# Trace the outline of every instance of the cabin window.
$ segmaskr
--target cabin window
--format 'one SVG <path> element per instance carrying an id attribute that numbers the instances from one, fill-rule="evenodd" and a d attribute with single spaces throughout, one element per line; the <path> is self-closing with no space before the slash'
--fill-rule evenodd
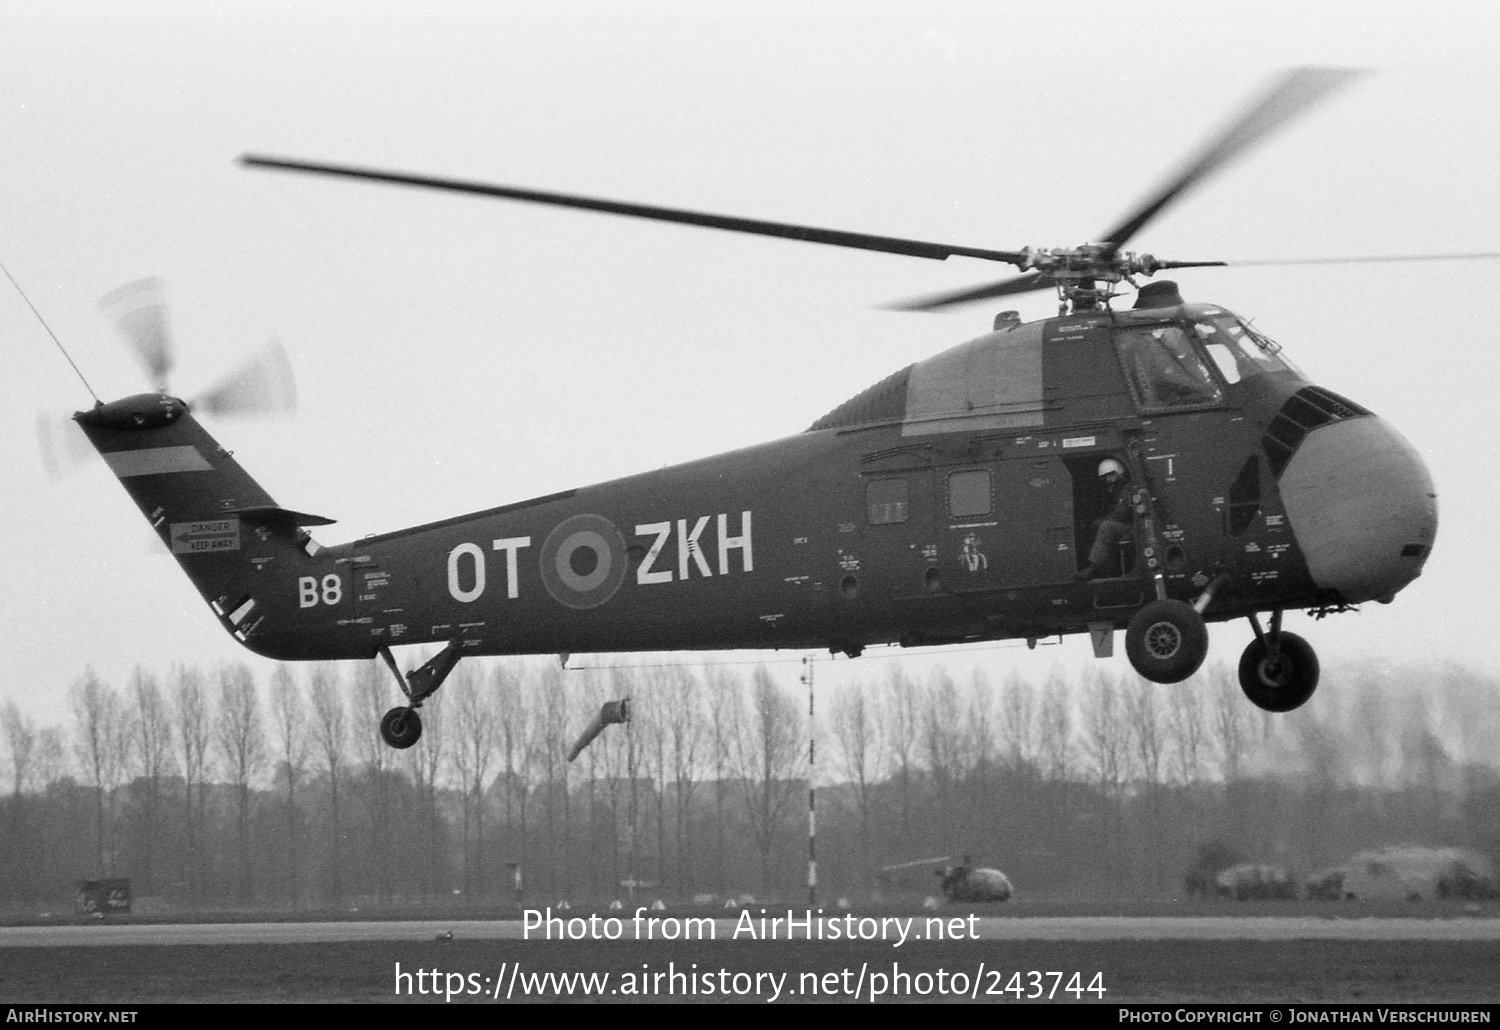
<path id="1" fill-rule="evenodd" d="M 1116 334 L 1115 342 L 1122 363 L 1130 375 L 1142 407 L 1150 409 L 1168 409 L 1217 403 L 1222 399 L 1222 391 L 1185 330 L 1176 324 L 1128 328 Z"/>
<path id="2" fill-rule="evenodd" d="M 880 479 L 870 481 L 867 485 L 867 512 L 868 522 L 873 525 L 903 523 L 909 519 L 908 482 L 904 479 Z"/>
<path id="3" fill-rule="evenodd" d="M 948 503 L 950 515 L 957 518 L 987 515 L 992 512 L 991 485 L 991 471 L 980 469 L 953 473 L 948 478 Z"/>

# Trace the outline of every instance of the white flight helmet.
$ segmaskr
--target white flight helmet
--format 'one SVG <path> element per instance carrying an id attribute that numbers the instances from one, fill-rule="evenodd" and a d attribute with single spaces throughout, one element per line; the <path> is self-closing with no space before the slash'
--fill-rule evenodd
<path id="1" fill-rule="evenodd" d="M 1110 458 L 1102 461 L 1099 465 L 1097 471 L 1097 475 L 1101 478 L 1112 473 L 1125 476 L 1125 468 L 1117 459 Z"/>

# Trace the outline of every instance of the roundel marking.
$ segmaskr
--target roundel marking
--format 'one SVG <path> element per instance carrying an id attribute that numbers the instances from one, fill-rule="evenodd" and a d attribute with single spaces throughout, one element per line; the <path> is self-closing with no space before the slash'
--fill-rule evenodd
<path id="1" fill-rule="evenodd" d="M 615 526 L 605 518 L 590 514 L 581 514 L 566 519 L 551 531 L 542 546 L 539 557 L 541 577 L 548 592 L 559 603 L 577 609 L 588 609 L 604 604 L 614 595 L 623 581 L 628 567 L 624 539 Z"/>

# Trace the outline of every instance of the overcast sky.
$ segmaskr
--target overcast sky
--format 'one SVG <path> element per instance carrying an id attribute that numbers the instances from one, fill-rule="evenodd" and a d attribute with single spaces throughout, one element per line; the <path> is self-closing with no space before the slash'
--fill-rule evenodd
<path id="1" fill-rule="evenodd" d="M 354 4 L 76 3 L 0 3 L 0 257 L 106 401 L 148 387 L 96 303 L 118 285 L 151 274 L 165 282 L 179 355 L 172 390 L 189 397 L 274 336 L 289 350 L 302 400 L 298 419 L 209 426 L 282 505 L 340 520 L 317 535 L 328 544 L 640 471 L 796 432 L 870 382 L 988 329 L 992 305 L 932 316 L 881 310 L 880 303 L 999 278 L 1006 268 L 956 258 L 942 263 L 237 167 L 243 151 L 354 163 L 983 247 L 1072 246 L 1103 232 L 1278 70 L 1301 63 L 1370 68 L 1369 74 L 1167 211 L 1132 243 L 1163 258 L 1232 260 L 1500 250 L 1499 9 L 1492 2 L 1016 3 L 592 3 Z M 1178 272 L 1184 293 L 1254 318 L 1314 380 L 1384 415 L 1426 456 L 1439 490 L 1440 530 L 1426 574 L 1392 603 L 1320 622 L 1289 617 L 1330 666 L 1346 659 L 1456 660 L 1497 673 L 1490 580 L 1497 561 L 1496 350 L 1491 261 Z M 54 481 L 37 458 L 35 417 L 86 408 L 92 400 L 19 296 L 0 280 L 0 343 L 10 386 L 0 413 L 0 693 L 48 722 L 66 719 L 68 686 L 89 666 L 120 684 L 134 667 L 245 660 L 264 678 L 272 664 L 237 648 L 154 538 L 124 492 L 98 461 Z M 959 676 L 976 662 L 1000 679 L 1092 662 L 1085 638 L 1029 654 L 1022 646 L 949 652 L 940 659 Z M 1250 635 L 1244 623 L 1213 626 L 1214 657 L 1234 661 Z M 829 663 L 820 683 L 853 671 L 883 677 L 890 662 Z M 1018 300 L 1027 318 L 1053 314 L 1056 300 L 1042 292 Z"/>

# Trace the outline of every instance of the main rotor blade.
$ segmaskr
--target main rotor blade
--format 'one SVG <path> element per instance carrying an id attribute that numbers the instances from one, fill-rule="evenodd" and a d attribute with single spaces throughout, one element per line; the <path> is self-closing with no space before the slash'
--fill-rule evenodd
<path id="1" fill-rule="evenodd" d="M 982 286 L 961 291 L 947 292 L 885 305 L 887 309 L 907 311 L 934 311 L 975 301 L 1051 288 L 1056 280 L 1042 272 L 1030 272 L 1021 276 Z"/>
<path id="2" fill-rule="evenodd" d="M 1500 258 L 1500 252 L 1474 252 L 1433 254 L 1352 256 L 1298 259 L 1236 260 L 1215 263 L 1231 267 L 1288 266 L 1313 265 L 1418 262 L 1462 260 L 1488 260 Z"/>
<path id="3" fill-rule="evenodd" d="M 1024 265 L 1027 256 L 1023 252 L 1003 251 L 905 239 L 737 217 L 476 182 L 382 171 L 368 168 L 301 161 L 246 154 L 239 160 L 247 166 L 302 172 L 481 195 L 731 231 L 940 260 L 954 255 Z"/>
<path id="4" fill-rule="evenodd" d="M 100 306 L 114 321 L 122 334 L 135 350 L 156 390 L 165 391 L 173 363 L 172 344 L 167 324 L 165 303 L 162 299 L 159 280 L 153 278 L 145 278 L 124 285 L 112 291 L 100 300 Z"/>
<path id="5" fill-rule="evenodd" d="M 1359 70 L 1307 67 L 1290 70 L 1279 77 L 1272 87 L 1215 137 L 1156 193 L 1100 239 L 1112 251 L 1118 250 L 1157 214 L 1196 184 L 1226 165 L 1246 150 L 1321 101 L 1352 79 L 1364 73 Z"/>

